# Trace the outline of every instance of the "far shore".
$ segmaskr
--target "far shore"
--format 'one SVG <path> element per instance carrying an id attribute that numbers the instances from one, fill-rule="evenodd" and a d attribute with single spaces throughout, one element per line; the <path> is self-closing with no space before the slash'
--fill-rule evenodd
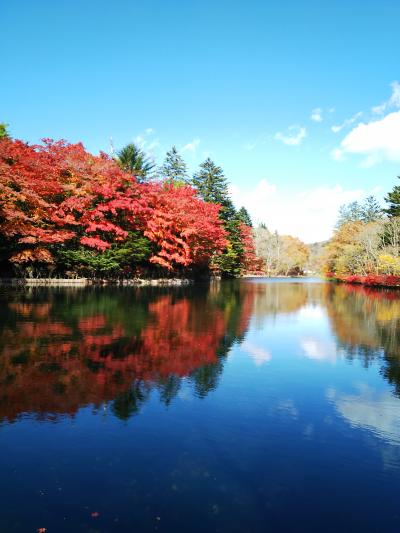
<path id="1" fill-rule="evenodd" d="M 156 279 L 147 278 L 117 279 L 85 278 L 0 278 L 0 285 L 11 286 L 107 286 L 111 285 L 128 286 L 180 286 L 189 285 L 200 282 L 211 281 L 220 281 L 220 276 L 200 279 L 184 278 L 154 278 Z M 289 276 L 280 275 L 272 276 L 257 274 L 248 274 L 235 279 L 267 278 L 268 279 L 304 279 L 316 277 L 318 275 L 295 275 Z"/>

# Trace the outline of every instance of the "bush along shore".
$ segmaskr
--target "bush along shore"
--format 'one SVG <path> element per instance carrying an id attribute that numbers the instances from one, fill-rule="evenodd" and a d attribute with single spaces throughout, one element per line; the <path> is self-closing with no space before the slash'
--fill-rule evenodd
<path id="1" fill-rule="evenodd" d="M 400 288 L 400 276 L 388 275 L 352 275 L 337 275 L 333 273 L 328 272 L 326 275 L 326 279 L 337 282 L 358 285 L 363 285 L 369 287 L 375 287 Z"/>

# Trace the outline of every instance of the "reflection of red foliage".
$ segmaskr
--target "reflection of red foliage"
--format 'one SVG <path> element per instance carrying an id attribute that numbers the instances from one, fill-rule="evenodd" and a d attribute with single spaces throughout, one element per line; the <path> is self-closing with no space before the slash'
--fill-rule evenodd
<path id="1" fill-rule="evenodd" d="M 185 377 L 202 365 L 216 363 L 216 354 L 227 332 L 233 313 L 235 313 L 234 330 L 230 335 L 239 336 L 245 332 L 251 314 L 254 294 L 250 286 L 242 295 L 236 307 L 231 305 L 227 308 L 215 304 L 212 297 L 201 299 L 199 306 L 194 299 L 182 297 L 178 298 L 172 293 L 161 295 L 148 304 L 146 325 L 136 334 L 129 334 L 122 322 L 100 313 L 62 321 L 56 312 L 53 316 L 51 303 L 12 303 L 8 306 L 17 319 L 12 327 L 4 328 L 0 341 L 2 348 L 0 352 L 0 418 L 14 419 L 23 412 L 32 412 L 43 415 L 64 413 L 72 415 L 83 405 L 93 404 L 99 406 L 102 402 L 112 400 L 120 393 L 126 391 L 134 380 L 145 381 L 150 385 L 171 375 Z"/>

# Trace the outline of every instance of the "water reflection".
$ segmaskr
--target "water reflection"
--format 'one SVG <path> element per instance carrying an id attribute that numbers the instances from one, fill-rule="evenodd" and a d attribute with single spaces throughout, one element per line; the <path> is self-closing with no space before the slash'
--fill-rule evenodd
<path id="1" fill-rule="evenodd" d="M 124 420 L 138 412 L 153 388 L 158 389 L 161 401 L 168 405 L 180 390 L 182 378 L 188 378 L 198 395 L 203 397 L 216 387 L 225 357 L 234 342 L 243 338 L 252 310 L 252 293 L 236 283 L 222 285 L 218 284 L 190 290 L 165 291 L 161 290 L 103 289 L 48 290 L 36 289 L 3 294 L 3 304 L 7 309 L 1 332 L 0 375 L 0 417 L 12 420 L 22 413 L 36 413 L 39 417 L 51 414 L 73 414 L 82 406 L 89 404 L 97 406 L 106 401 L 111 401 L 114 414 Z"/>
<path id="2" fill-rule="evenodd" d="M 0 338 L 0 419 L 14 420 L 23 414 L 32 414 L 39 418 L 56 418 L 61 415 L 74 415 L 80 407 L 91 404 L 97 409 L 105 402 L 109 403 L 111 411 L 120 419 L 127 420 L 141 410 L 153 391 L 157 391 L 161 401 L 167 406 L 181 393 L 184 398 L 183 384 L 191 386 L 194 394 L 203 398 L 216 389 L 229 351 L 236 342 L 259 368 L 273 359 L 273 352 L 266 344 L 245 336 L 250 324 L 255 331 L 281 316 L 296 316 L 309 323 L 326 320 L 335 336 L 314 330 L 310 333 L 302 332 L 298 336 L 301 353 L 310 360 L 335 362 L 339 358 L 362 360 L 365 367 L 377 360 L 381 365 L 381 373 L 400 396 L 399 336 L 400 304 L 398 293 L 316 283 L 264 283 L 248 281 L 205 285 L 181 289 L 53 289 L 35 288 L 2 292 L 0 303 L 4 309 Z M 356 416 L 343 407 L 351 404 L 353 410 L 364 403 L 371 407 L 371 401 L 363 397 L 344 404 L 336 393 L 338 411 L 353 423 Z"/>
<path id="3" fill-rule="evenodd" d="M 332 388 L 327 391 L 327 396 L 334 404 L 339 414 L 345 419 L 354 427 L 366 429 L 371 431 L 391 444 L 400 445 L 400 402 L 398 398 L 394 397 L 387 391 L 379 393 L 365 385 L 359 385 L 356 394 L 347 394 L 341 393 Z"/>

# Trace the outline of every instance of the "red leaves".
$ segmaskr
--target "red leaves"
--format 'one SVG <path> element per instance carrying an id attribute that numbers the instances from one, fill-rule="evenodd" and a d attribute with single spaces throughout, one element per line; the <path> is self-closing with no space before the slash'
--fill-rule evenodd
<path id="1" fill-rule="evenodd" d="M 350 275 L 336 275 L 331 272 L 326 274 L 328 278 L 342 282 L 352 284 L 358 284 L 370 287 L 376 286 L 377 287 L 400 287 L 400 276 L 388 275 L 378 275 L 372 274 L 364 276 L 356 274 Z"/>
<path id="2" fill-rule="evenodd" d="M 163 183 L 138 184 L 132 176 L 124 172 L 106 155 L 94 156 L 86 152 L 82 144 L 71 145 L 63 141 L 44 140 L 42 145 L 29 145 L 20 141 L 0 140 L 0 234 L 8 240 L 10 248 L 17 251 L 8 259 L 16 264 L 30 261 L 53 262 L 52 255 L 46 247 L 61 244 L 81 245 L 100 251 L 106 250 L 114 243 L 126 239 L 129 231 L 140 231 L 156 245 L 156 250 L 150 261 L 170 270 L 180 266 L 195 265 L 201 267 L 207 266 L 212 256 L 220 253 L 226 245 L 226 234 L 218 218 L 219 206 L 206 203 L 197 197 L 194 189 L 188 186 L 178 187 Z"/>
<path id="3" fill-rule="evenodd" d="M 194 189 L 188 186 L 176 187 L 172 184 L 149 184 L 144 186 L 150 210 L 145 219 L 145 228 L 144 235 L 157 244 L 160 251 L 149 260 L 171 270 L 176 265 L 188 266 L 192 264 L 200 266 L 207 265 L 212 256 L 221 252 L 226 245 L 226 234 L 218 217 L 219 209 L 218 205 L 206 203 L 198 198 Z"/>
<path id="4" fill-rule="evenodd" d="M 80 239 L 80 243 L 90 248 L 93 248 L 98 250 L 103 251 L 110 248 L 112 244 L 110 244 L 96 236 L 92 237 L 83 237 Z"/>

